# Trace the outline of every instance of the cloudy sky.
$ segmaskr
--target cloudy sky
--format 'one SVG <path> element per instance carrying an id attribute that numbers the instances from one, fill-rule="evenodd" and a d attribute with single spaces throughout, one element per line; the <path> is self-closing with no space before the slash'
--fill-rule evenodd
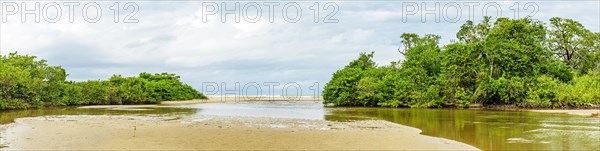
<path id="1" fill-rule="evenodd" d="M 113 74 L 133 76 L 141 72 L 168 72 L 180 75 L 183 81 L 201 90 L 203 82 L 227 83 L 229 88 L 236 81 L 242 86 L 248 83 L 278 82 L 275 93 L 280 95 L 282 86 L 290 82 L 299 83 L 303 95 L 311 95 L 316 92 L 310 88 L 314 83 L 319 83 L 318 92 L 330 78 L 332 73 L 344 66 L 361 52 L 375 51 L 375 61 L 382 65 L 404 58 L 397 52 L 400 34 L 407 32 L 422 34 L 436 34 L 442 36 L 442 44 L 450 43 L 462 23 L 471 18 L 478 22 L 484 15 L 515 18 L 531 15 L 536 19 L 547 22 L 550 17 L 560 17 L 576 19 L 593 32 L 600 31 L 600 3 L 596 1 L 509 1 L 497 2 L 457 1 L 427 2 L 419 1 L 317 1 L 287 1 L 267 3 L 263 1 L 240 1 L 237 10 L 235 2 L 177 1 L 152 2 L 148 1 L 117 1 L 118 7 L 112 2 L 68 1 L 74 3 L 39 1 L 40 21 L 36 23 L 34 14 L 23 14 L 23 5 L 29 10 L 36 8 L 36 2 L 1 1 L 0 54 L 17 51 L 21 54 L 35 55 L 48 60 L 51 65 L 59 65 L 65 68 L 69 74 L 68 80 L 81 81 L 92 79 L 107 79 Z M 98 18 L 95 8 L 101 8 L 102 16 Z M 233 12 L 222 21 L 223 12 Z M 235 21 L 236 13 L 240 19 L 239 23 Z M 74 6 L 72 14 L 68 6 Z M 265 85 L 263 95 L 268 93 Z M 73 21 L 69 21 L 71 13 Z"/>

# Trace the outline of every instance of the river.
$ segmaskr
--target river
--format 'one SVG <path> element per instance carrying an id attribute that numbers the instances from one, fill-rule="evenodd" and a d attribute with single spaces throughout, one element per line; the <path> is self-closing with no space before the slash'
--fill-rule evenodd
<path id="1" fill-rule="evenodd" d="M 593 118 L 563 114 L 555 114 L 520 111 L 502 111 L 458 109 L 418 109 L 396 108 L 325 107 L 319 102 L 252 102 L 248 103 L 215 103 L 179 105 L 140 106 L 133 108 L 128 107 L 120 108 L 66 108 L 31 110 L 10 111 L 0 112 L 0 125 L 12 122 L 15 118 L 26 117 L 54 115 L 112 115 L 133 114 L 137 115 L 152 114 L 186 114 L 197 118 L 191 118 L 198 121 L 203 120 L 201 115 L 238 116 L 311 119 L 337 121 L 368 120 L 384 120 L 421 129 L 425 135 L 450 139 L 465 143 L 484 150 L 598 150 L 600 146 L 600 118 Z"/>

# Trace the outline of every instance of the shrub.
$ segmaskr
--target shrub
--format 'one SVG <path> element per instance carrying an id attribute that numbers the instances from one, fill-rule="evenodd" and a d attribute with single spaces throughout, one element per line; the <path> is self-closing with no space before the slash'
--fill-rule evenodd
<path id="1" fill-rule="evenodd" d="M 532 83 L 528 88 L 527 97 L 525 102 L 519 105 L 523 106 L 538 107 L 561 106 L 559 102 L 557 97 L 559 89 L 560 83 L 557 79 L 547 76 L 543 75 L 535 79 Z"/>
<path id="2" fill-rule="evenodd" d="M 522 78 L 518 77 L 512 77 L 511 79 L 507 79 L 503 77 L 493 80 L 489 85 L 484 83 L 478 89 L 479 93 L 486 93 L 484 94 L 479 94 L 484 99 L 483 104 L 511 104 L 518 103 L 522 102 L 525 97 L 526 91 L 524 87 L 524 82 Z"/>
<path id="3" fill-rule="evenodd" d="M 438 87 L 434 85 L 430 85 L 425 92 L 423 92 L 417 91 L 411 94 L 411 98 L 412 100 L 409 104 L 410 107 L 415 108 L 423 108 L 438 107 L 442 107 L 443 102 L 444 98 L 441 94 L 440 96 L 440 91 Z"/>
<path id="4" fill-rule="evenodd" d="M 600 74 L 597 72 L 592 73 L 577 77 L 575 77 L 571 84 L 561 84 L 559 88 L 558 95 L 558 101 L 563 104 L 570 106 L 579 106 L 589 104 L 600 104 Z"/>
<path id="5" fill-rule="evenodd" d="M 26 109 L 30 107 L 31 106 L 27 103 L 21 100 L 17 99 L 6 99 L 0 98 L 0 110 L 20 109 Z"/>
<path id="6" fill-rule="evenodd" d="M 464 107 L 468 106 L 471 102 L 471 98 L 472 94 L 471 95 L 470 91 L 466 91 L 464 88 L 460 87 L 456 88 L 456 91 L 454 95 L 456 103 L 455 104 L 455 105 L 460 107 Z"/>
<path id="7" fill-rule="evenodd" d="M 67 74 L 64 69 L 59 66 L 49 66 L 45 60 L 36 60 L 36 56 L 18 55 L 14 52 L 6 56 L 0 56 L 0 110 L 13 109 L 24 109 L 32 107 L 57 106 L 80 105 L 105 104 L 131 104 L 154 103 L 164 100 L 205 99 L 206 97 L 190 86 L 179 81 L 179 76 L 172 74 L 165 73 L 157 74 L 142 73 L 139 77 L 123 77 L 116 75 L 107 81 L 94 81 L 78 82 L 66 81 Z"/>

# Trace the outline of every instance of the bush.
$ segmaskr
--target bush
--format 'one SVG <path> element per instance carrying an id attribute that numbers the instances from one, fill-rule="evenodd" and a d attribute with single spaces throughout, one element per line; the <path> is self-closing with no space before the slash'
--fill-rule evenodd
<path id="1" fill-rule="evenodd" d="M 558 101 L 558 97 L 557 97 L 560 85 L 560 81 L 557 80 L 548 76 L 543 75 L 535 79 L 532 84 L 528 88 L 527 97 L 525 102 L 518 105 L 528 107 L 542 107 L 559 106 L 563 106 Z"/>
<path id="2" fill-rule="evenodd" d="M 471 105 L 471 97 L 472 95 L 470 91 L 467 91 L 461 87 L 457 87 L 459 88 L 456 88 L 456 91 L 454 95 L 456 101 L 455 105 L 461 107 L 467 107 L 470 103 Z"/>
<path id="3" fill-rule="evenodd" d="M 344 68 L 334 73 L 331 79 L 325 86 L 323 92 L 323 104 L 332 103 L 336 105 L 345 106 L 363 106 L 368 103 L 359 102 L 358 95 L 358 90 L 357 86 L 360 80 L 363 78 L 367 71 L 373 69 L 376 64 L 371 60 L 373 56 L 373 53 L 368 54 L 366 53 L 361 53 L 358 59 L 351 62 Z"/>
<path id="4" fill-rule="evenodd" d="M 61 102 L 60 100 L 60 105 L 66 106 L 73 105 L 79 105 L 86 104 L 85 101 L 86 95 L 82 92 L 85 90 L 81 85 L 77 84 L 67 84 L 66 83 L 65 88 L 63 91 L 63 96 Z"/>
<path id="5" fill-rule="evenodd" d="M 376 89 L 376 84 L 378 83 L 378 79 L 374 77 L 363 77 L 357 84 L 357 100 L 364 106 L 372 106 L 376 105 L 379 100 L 378 95 L 379 94 Z"/>
<path id="6" fill-rule="evenodd" d="M 600 104 L 600 73 L 596 72 L 577 77 L 576 76 L 570 85 L 565 83 L 560 85 L 558 93 L 558 100 L 561 104 L 571 106 L 579 106 L 589 104 Z"/>
<path id="7" fill-rule="evenodd" d="M 565 82 L 570 82 L 573 78 L 574 77 L 573 70 L 570 66 L 566 65 L 564 62 L 560 61 L 557 59 L 551 59 L 548 64 L 544 66 L 543 71 L 543 73 L 545 73 L 559 79 L 560 81 Z"/>
<path id="8" fill-rule="evenodd" d="M 412 100 L 408 105 L 413 108 L 423 108 L 438 107 L 442 107 L 443 102 L 444 98 L 441 94 L 440 96 L 440 91 L 438 87 L 434 85 L 432 85 L 427 88 L 427 90 L 423 92 L 417 91 L 411 94 L 411 98 Z"/>
<path id="9" fill-rule="evenodd" d="M 0 110 L 20 109 L 26 109 L 30 107 L 31 106 L 27 103 L 21 100 L 15 99 L 6 99 L 0 98 Z"/>
<path id="10" fill-rule="evenodd" d="M 82 82 L 78 82 L 74 83 L 74 85 L 78 85 L 82 87 L 82 90 L 83 98 L 84 101 L 82 105 L 93 105 L 110 104 L 108 100 L 109 91 L 110 89 L 110 85 L 108 81 L 91 80 L 91 81 Z"/>
<path id="11" fill-rule="evenodd" d="M 139 77 L 128 77 L 124 78 L 117 74 L 107 81 L 94 81 L 78 82 L 66 81 L 67 72 L 59 66 L 49 66 L 45 60 L 36 60 L 36 56 L 25 56 L 12 53 L 6 56 L 0 56 L 0 110 L 13 109 L 24 109 L 33 107 L 56 106 L 83 105 L 110 104 L 134 104 L 157 103 L 164 100 L 174 100 L 205 99 L 206 97 L 190 86 L 179 81 L 179 76 L 172 74 L 165 73 L 157 74 L 142 73 Z"/>
<path id="12" fill-rule="evenodd" d="M 357 68 L 347 68 L 340 70 L 334 74 L 331 80 L 326 84 L 324 88 L 323 95 L 324 103 L 332 103 L 337 105 L 348 106 L 356 106 L 361 104 L 357 102 L 357 98 L 356 94 L 357 90 L 356 86 L 358 82 L 362 77 L 362 70 Z"/>
<path id="13" fill-rule="evenodd" d="M 524 84 L 523 78 L 517 77 L 512 77 L 511 79 L 507 79 L 503 77 L 493 80 L 491 84 L 485 83 L 481 83 L 477 89 L 475 96 L 476 100 L 481 100 L 483 104 L 492 105 L 502 105 L 513 104 L 523 102 L 526 92 Z"/>

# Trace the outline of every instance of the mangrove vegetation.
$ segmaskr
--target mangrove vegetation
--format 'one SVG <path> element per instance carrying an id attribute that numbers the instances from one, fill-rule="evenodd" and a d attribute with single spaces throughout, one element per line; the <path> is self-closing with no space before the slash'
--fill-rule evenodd
<path id="1" fill-rule="evenodd" d="M 329 82 L 325 85 L 323 95 L 324 103 L 340 106 L 368 106 L 425 108 L 440 107 L 467 107 L 473 104 L 525 107 L 563 108 L 597 106 L 600 102 L 600 33 L 591 32 L 578 22 L 570 19 L 554 18 L 547 24 L 527 18 L 517 19 L 499 18 L 493 22 L 489 17 L 485 17 L 482 22 L 476 24 L 471 21 L 464 23 L 456 34 L 456 39 L 444 46 L 439 45 L 440 36 L 427 34 L 422 36 L 410 33 L 400 35 L 402 47 L 397 50 L 405 59 L 380 67 L 372 60 L 374 53 L 361 53 L 358 59 L 352 61 L 342 69 L 335 72 Z"/>
<path id="2" fill-rule="evenodd" d="M 188 85 L 180 82 L 180 77 L 174 74 L 164 73 L 157 74 L 141 73 L 136 77 L 124 77 L 120 75 L 114 75 L 107 80 L 93 80 L 78 82 L 65 80 L 68 75 L 62 67 L 48 65 L 46 60 L 40 60 L 33 56 L 11 53 L 7 55 L 0 56 L 0 110 L 37 108 L 41 107 L 52 106 L 91 105 L 114 104 L 155 104 L 161 101 L 175 100 L 206 99 L 206 97 L 202 94 Z"/>

